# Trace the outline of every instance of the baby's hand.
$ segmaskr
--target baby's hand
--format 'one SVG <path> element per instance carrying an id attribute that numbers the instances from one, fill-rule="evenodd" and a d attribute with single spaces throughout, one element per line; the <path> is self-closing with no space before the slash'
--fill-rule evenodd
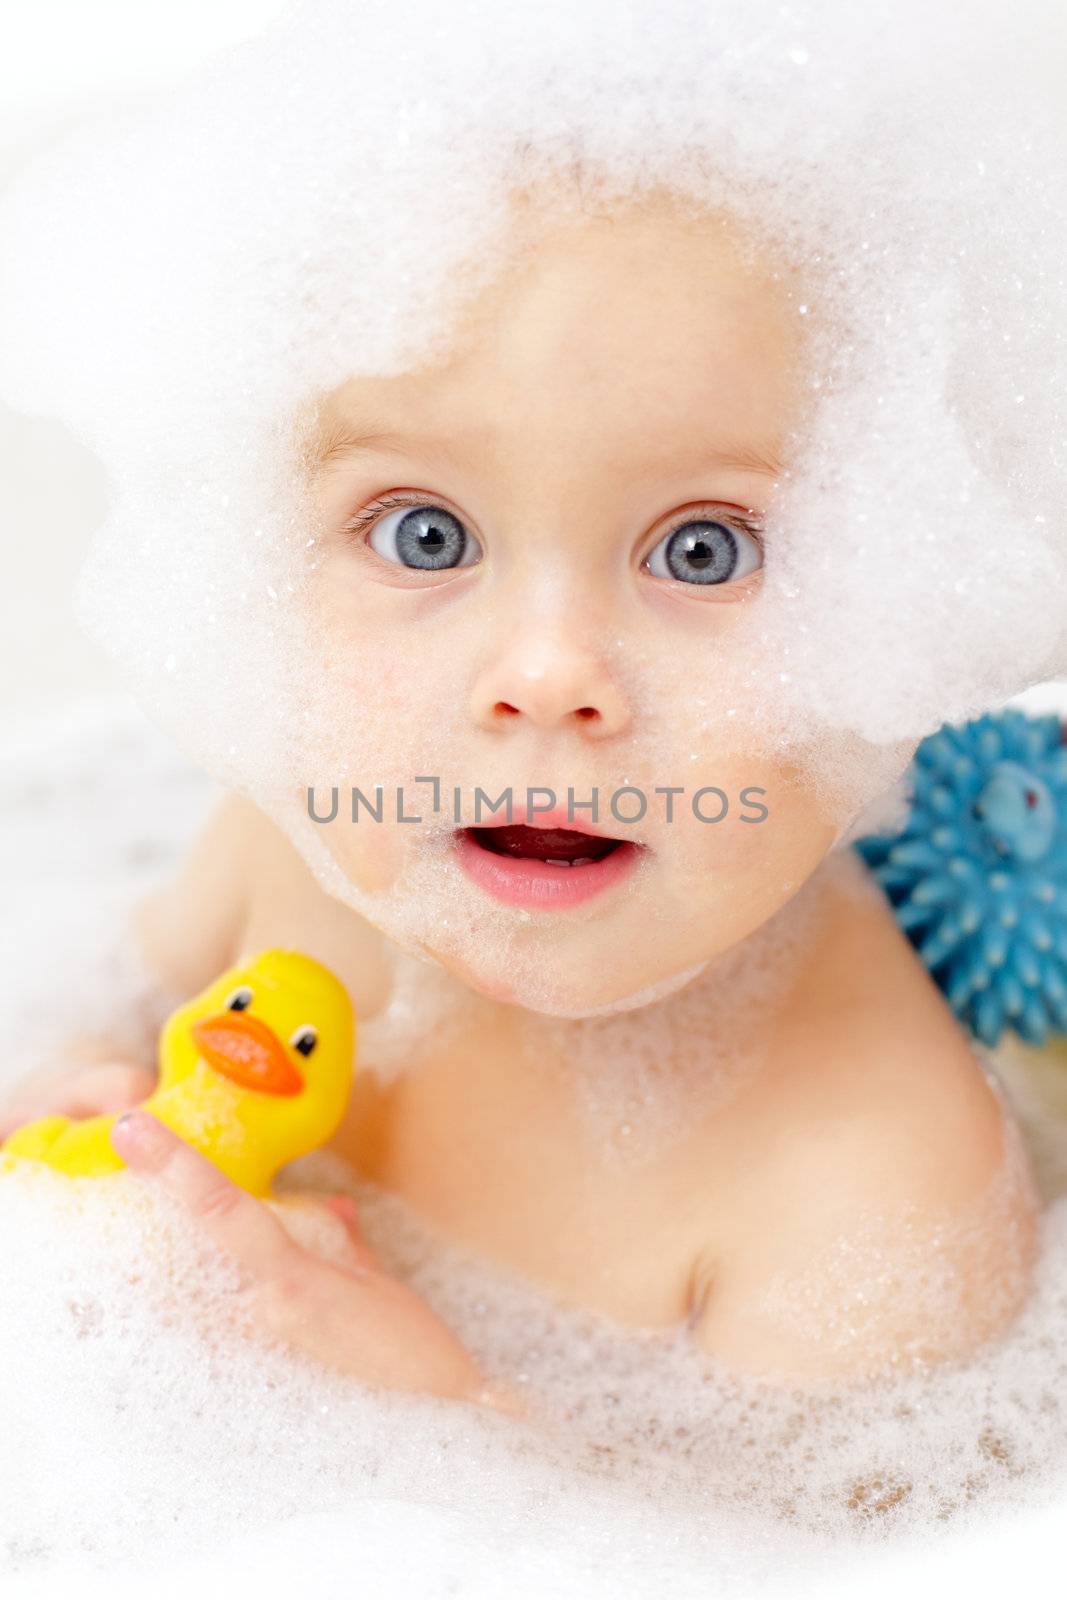
<path id="1" fill-rule="evenodd" d="M 112 1144 L 132 1171 L 156 1183 L 179 1201 L 202 1230 L 243 1269 L 245 1288 L 265 1326 L 279 1339 L 331 1368 L 365 1383 L 473 1401 L 516 1413 L 521 1403 L 507 1391 L 486 1381 L 458 1339 L 414 1292 L 388 1274 L 359 1232 L 354 1204 L 344 1195 L 325 1202 L 348 1228 L 349 1246 L 345 1265 L 333 1265 L 296 1242 L 272 1208 L 238 1187 L 195 1150 L 149 1113 L 135 1112 L 119 1118 L 112 1131 Z"/>
<path id="2" fill-rule="evenodd" d="M 45 1116 L 60 1115 L 80 1119 L 102 1114 L 125 1112 L 149 1096 L 156 1085 L 156 1073 L 142 1065 L 120 1058 L 117 1054 L 100 1047 L 78 1047 L 60 1063 L 52 1061 L 15 1086 L 0 1105 L 0 1143 L 18 1127 Z"/>

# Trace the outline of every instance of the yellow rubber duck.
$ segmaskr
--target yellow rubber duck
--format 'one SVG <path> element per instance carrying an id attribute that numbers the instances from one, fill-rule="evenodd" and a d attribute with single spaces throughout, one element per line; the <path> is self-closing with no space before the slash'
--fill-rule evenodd
<path id="1" fill-rule="evenodd" d="M 142 1105 L 243 1188 L 260 1197 L 269 1196 L 272 1178 L 281 1166 L 322 1145 L 338 1127 L 348 1101 L 354 1064 L 355 1023 L 348 991 L 328 968 L 297 950 L 268 949 L 239 963 L 168 1017 L 159 1039 L 159 1085 Z M 109 1138 L 116 1113 L 78 1120 L 52 1115 L 17 1128 L 3 1144 L 1 1162 L 10 1157 L 37 1160 L 72 1176 L 100 1176 L 124 1167 Z"/>

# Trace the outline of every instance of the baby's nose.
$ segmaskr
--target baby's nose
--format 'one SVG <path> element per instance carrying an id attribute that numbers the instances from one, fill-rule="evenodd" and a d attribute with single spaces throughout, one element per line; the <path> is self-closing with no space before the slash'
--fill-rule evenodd
<path id="1" fill-rule="evenodd" d="M 609 669 L 593 653 L 560 639 L 540 640 L 517 638 L 479 673 L 472 695 L 471 714 L 479 726 L 494 730 L 513 724 L 518 726 L 520 719 L 542 729 L 572 727 L 599 738 L 624 732 L 630 720 L 630 707 Z"/>

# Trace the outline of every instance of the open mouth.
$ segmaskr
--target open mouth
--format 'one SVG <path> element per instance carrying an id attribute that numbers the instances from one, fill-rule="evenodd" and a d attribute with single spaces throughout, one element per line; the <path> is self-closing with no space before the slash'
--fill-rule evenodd
<path id="1" fill-rule="evenodd" d="M 641 847 L 631 841 L 559 826 L 534 826 L 520 823 L 458 829 L 455 836 L 457 857 L 467 876 L 496 898 L 508 904 L 557 910 L 579 903 L 623 880 L 632 870 Z"/>
<path id="2" fill-rule="evenodd" d="M 496 854 L 514 859 L 539 860 L 559 867 L 574 867 L 586 865 L 603 859 L 623 844 L 622 840 L 589 835 L 573 829 L 532 827 L 524 824 L 468 829 L 479 846 Z"/>

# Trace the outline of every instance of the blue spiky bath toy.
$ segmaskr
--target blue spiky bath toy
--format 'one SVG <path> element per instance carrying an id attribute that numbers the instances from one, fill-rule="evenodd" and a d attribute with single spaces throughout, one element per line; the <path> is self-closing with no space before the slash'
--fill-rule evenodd
<path id="1" fill-rule="evenodd" d="M 919 744 L 910 773 L 910 814 L 902 833 L 861 837 L 855 845 L 893 905 L 898 921 L 956 1013 L 982 1043 L 992 1048 L 1010 1027 L 1030 1044 L 1043 1045 L 1051 1033 L 1067 1033 L 1067 746 L 1058 716 L 1034 717 L 1010 710 L 989 714 L 963 725 L 946 725 Z"/>

